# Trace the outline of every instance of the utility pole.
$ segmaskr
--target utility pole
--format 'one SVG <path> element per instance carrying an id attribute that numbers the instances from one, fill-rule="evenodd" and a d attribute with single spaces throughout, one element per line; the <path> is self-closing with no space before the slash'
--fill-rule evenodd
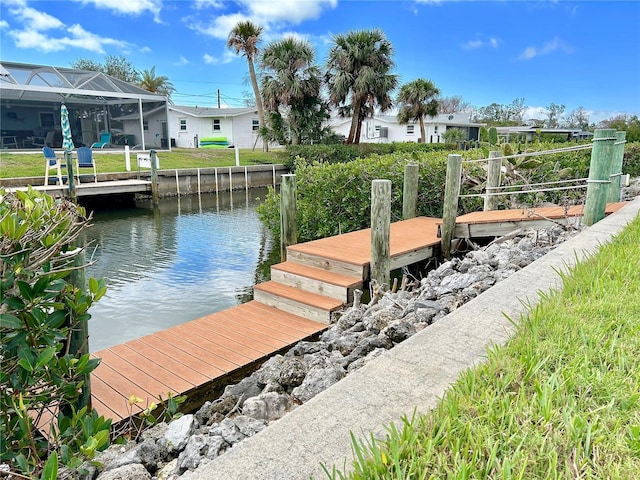
<path id="1" fill-rule="evenodd" d="M 219 110 L 221 108 L 220 97 L 220 91 L 221 90 L 217 89 L 217 105 Z"/>

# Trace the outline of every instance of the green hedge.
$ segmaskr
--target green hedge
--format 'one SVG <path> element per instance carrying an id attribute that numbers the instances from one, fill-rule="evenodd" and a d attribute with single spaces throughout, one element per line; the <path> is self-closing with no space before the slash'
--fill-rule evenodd
<path id="1" fill-rule="evenodd" d="M 284 163 L 293 171 L 295 168 L 295 160 L 299 158 L 310 164 L 315 162 L 330 163 L 343 163 L 352 161 L 358 158 L 368 157 L 374 155 L 384 155 L 399 152 L 407 153 L 418 152 L 429 152 L 436 151 L 453 150 L 456 146 L 449 144 L 433 144 L 403 143 L 396 142 L 392 143 L 366 143 L 355 145 L 336 144 L 326 145 L 291 145 L 287 146 L 287 159 Z"/>
<path id="2" fill-rule="evenodd" d="M 392 221 L 400 221 L 402 214 L 402 193 L 404 166 L 410 162 L 419 163 L 420 169 L 417 214 L 424 216 L 441 217 L 448 151 L 414 151 L 409 154 L 405 152 L 397 152 L 385 155 L 375 155 L 342 163 L 320 161 L 310 164 L 307 159 L 297 159 L 294 166 L 297 179 L 298 239 L 301 242 L 370 227 L 370 199 L 371 181 L 375 179 L 388 179 L 392 181 Z M 502 185 L 520 185 L 588 177 L 591 150 L 574 151 L 542 156 L 522 157 L 503 162 Z M 569 205 L 584 203 L 585 189 L 503 196 L 499 197 L 499 209 L 539 206 L 546 203 Z M 482 193 L 486 182 L 486 163 L 464 163 L 461 194 Z M 280 235 L 279 196 L 272 188 L 264 202 L 258 208 L 259 216 L 276 237 Z M 626 145 L 623 171 L 634 176 L 640 175 L 640 142 Z M 459 214 L 482 210 L 483 198 L 462 198 L 459 205 Z M 460 152 L 466 160 L 487 158 L 489 148 Z M 537 143 L 528 146 L 529 151 L 557 149 L 562 146 L 551 143 Z M 522 145 L 501 145 L 505 156 L 523 151 Z"/>

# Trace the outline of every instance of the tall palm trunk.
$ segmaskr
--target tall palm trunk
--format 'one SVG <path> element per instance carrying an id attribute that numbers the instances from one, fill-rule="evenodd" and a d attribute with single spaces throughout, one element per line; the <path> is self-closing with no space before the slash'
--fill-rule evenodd
<path id="1" fill-rule="evenodd" d="M 424 119 L 423 115 L 420 115 L 419 118 L 420 127 L 422 143 L 426 143 L 426 135 L 424 123 Z"/>
<path id="2" fill-rule="evenodd" d="M 358 129 L 360 118 L 360 113 L 361 101 L 360 99 L 356 99 L 353 104 L 352 120 L 351 123 L 349 135 L 347 139 L 347 144 L 351 144 L 356 143 L 356 132 Z"/>
<path id="3" fill-rule="evenodd" d="M 264 111 L 263 107 L 262 98 L 258 87 L 256 75 L 252 57 L 247 54 L 247 59 L 251 81 L 256 101 L 256 106 L 258 111 L 259 123 L 260 128 L 266 126 L 264 122 Z M 263 151 L 268 153 L 268 140 L 263 137 Z"/>

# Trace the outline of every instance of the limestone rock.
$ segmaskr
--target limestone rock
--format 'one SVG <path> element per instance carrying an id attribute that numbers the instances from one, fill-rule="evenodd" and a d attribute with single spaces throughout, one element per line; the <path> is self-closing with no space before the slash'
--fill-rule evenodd
<path id="1" fill-rule="evenodd" d="M 195 419 L 193 414 L 187 414 L 169 423 L 168 427 L 163 438 L 164 444 L 169 452 L 180 451 L 185 447 L 189 439 L 195 428 Z"/>
<path id="2" fill-rule="evenodd" d="M 101 473 L 97 478 L 97 480 L 151 480 L 151 474 L 147 471 L 143 465 L 138 463 L 139 464 L 129 464 Z"/>

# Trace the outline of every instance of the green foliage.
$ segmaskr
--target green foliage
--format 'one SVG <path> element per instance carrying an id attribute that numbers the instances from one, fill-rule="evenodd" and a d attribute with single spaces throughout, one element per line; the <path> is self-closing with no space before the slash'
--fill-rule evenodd
<path id="1" fill-rule="evenodd" d="M 382 155 L 394 153 L 402 153 L 411 154 L 414 152 L 427 152 L 449 150 L 453 150 L 455 146 L 444 144 L 425 144 L 392 142 L 394 143 L 364 143 L 356 145 L 332 144 L 324 145 L 309 145 L 287 146 L 287 153 L 288 157 L 285 161 L 285 165 L 294 172 L 296 160 L 303 161 L 309 164 L 317 162 L 324 163 L 345 163 L 356 159 L 374 155 Z"/>
<path id="2" fill-rule="evenodd" d="M 626 143 L 623 160 L 623 172 L 632 176 L 632 177 L 636 177 L 640 176 L 640 142 L 633 143 Z"/>
<path id="3" fill-rule="evenodd" d="M 3 407 L 1 413 L 0 436 L 4 441 L 0 460 L 30 476 L 42 471 L 42 478 L 53 478 L 57 469 L 57 460 L 50 459 L 44 463 L 48 456 L 59 456 L 65 465 L 78 466 L 80 458 L 106 446 L 110 423 L 83 409 L 75 411 L 85 380 L 100 361 L 70 351 L 71 330 L 90 317 L 88 310 L 105 292 L 104 282 L 91 279 L 88 291 L 83 291 L 67 281 L 75 262 L 76 250 L 71 245 L 89 221 L 83 209 L 66 200 L 57 200 L 31 189 L 10 194 L 0 189 L 0 253 L 1 259 L 0 339 L 2 366 L 0 373 L 0 403 Z M 38 429 L 48 432 L 49 439 L 43 438 Z"/>
<path id="4" fill-rule="evenodd" d="M 72 68 L 101 72 L 119 79 L 128 83 L 137 84 L 140 80 L 140 74 L 130 61 L 123 56 L 106 55 L 104 65 L 92 59 L 81 58 L 70 64 Z"/>
<path id="5" fill-rule="evenodd" d="M 353 151 L 351 146 L 314 146 L 297 151 L 318 154 L 314 163 L 298 157 L 294 165 L 297 178 L 298 240 L 304 241 L 370 227 L 370 192 L 372 179 L 388 179 L 392 181 L 392 221 L 400 220 L 402 212 L 402 192 L 404 165 L 411 161 L 420 165 L 418 215 L 441 217 L 445 182 L 447 151 L 419 151 L 430 144 L 393 144 L 417 147 L 413 152 L 398 151 L 384 155 L 373 155 L 346 162 Z M 590 150 L 583 150 L 542 156 L 526 156 L 503 161 L 502 185 L 523 185 L 558 180 L 587 177 L 590 160 Z M 517 208 L 522 205 L 534 206 L 549 202 L 565 205 L 574 204 L 583 200 L 584 190 L 568 190 L 555 192 L 522 194 L 499 197 L 500 208 Z M 258 206 L 258 213 L 269 230 L 276 236 L 280 234 L 279 197 L 272 188 L 262 205 Z M 479 163 L 463 164 L 462 194 L 481 193 L 486 182 L 486 170 Z M 459 212 L 464 213 L 481 209 L 482 198 L 461 198 Z M 488 151 L 478 149 L 462 152 L 465 159 L 487 158 Z M 509 144 L 504 144 L 505 153 L 522 153 Z M 555 147 L 551 144 L 536 144 L 537 150 L 546 150 Z"/>
<path id="6" fill-rule="evenodd" d="M 497 130 L 495 127 L 491 127 L 488 132 L 488 138 L 490 145 L 496 145 L 498 142 L 498 137 Z"/>
<path id="7" fill-rule="evenodd" d="M 640 395 L 637 388 L 640 375 L 640 332 L 638 298 L 640 294 L 640 218 L 636 218 L 621 234 L 602 247 L 594 257 L 577 265 L 567 274 L 562 274 L 563 288 L 542 296 L 542 301 L 519 320 L 516 333 L 505 346 L 492 348 L 485 362 L 465 372 L 447 391 L 434 409 L 403 418 L 400 426 L 390 425 L 384 440 L 371 437 L 361 440 L 352 435 L 354 461 L 345 472 L 323 466 L 328 478 L 345 479 L 511 479 L 636 479 L 640 470 Z"/>
<path id="8" fill-rule="evenodd" d="M 482 126 L 481 128 L 480 126 L 479 137 L 480 142 L 489 142 L 489 136 L 488 131 L 486 127 Z"/>
<path id="9" fill-rule="evenodd" d="M 456 144 L 459 142 L 463 142 L 467 140 L 467 133 L 463 129 L 459 128 L 447 128 L 447 129 L 442 136 L 445 142 L 445 143 Z"/>

